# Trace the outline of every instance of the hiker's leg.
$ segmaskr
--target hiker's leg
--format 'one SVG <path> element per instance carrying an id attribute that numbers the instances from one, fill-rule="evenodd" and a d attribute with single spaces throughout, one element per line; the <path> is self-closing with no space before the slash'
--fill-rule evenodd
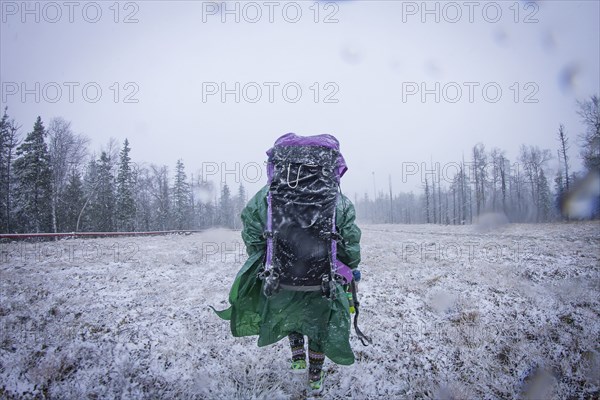
<path id="1" fill-rule="evenodd" d="M 322 350 L 321 344 L 309 338 L 309 379 L 316 380 L 320 379 L 321 372 L 324 364 L 325 356 Z"/>
<path id="2" fill-rule="evenodd" d="M 304 343 L 304 336 L 299 333 L 294 332 L 288 335 L 288 337 L 292 353 L 292 361 L 305 360 L 306 358 Z"/>

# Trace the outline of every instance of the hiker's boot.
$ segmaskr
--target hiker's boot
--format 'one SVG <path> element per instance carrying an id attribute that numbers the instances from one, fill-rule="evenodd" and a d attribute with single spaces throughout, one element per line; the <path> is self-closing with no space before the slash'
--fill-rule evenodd
<path id="1" fill-rule="evenodd" d="M 325 360 L 325 356 L 323 353 L 314 351 L 309 348 L 309 386 L 312 391 L 316 393 L 322 391 L 324 375 L 323 366 Z"/>
<path id="2" fill-rule="evenodd" d="M 305 372 L 307 368 L 307 364 L 305 359 L 299 359 L 297 360 L 292 360 L 291 364 L 291 368 L 292 372 L 297 373 L 303 373 Z"/>
<path id="3" fill-rule="evenodd" d="M 312 393 L 317 394 L 322 392 L 323 390 L 323 385 L 325 374 L 326 373 L 322 370 L 321 370 L 316 373 L 317 374 L 309 373 L 309 386 Z"/>
<path id="4" fill-rule="evenodd" d="M 292 372 L 298 373 L 302 373 L 306 371 L 307 367 L 306 358 L 306 354 L 304 346 L 304 337 L 301 333 L 293 332 L 288 335 L 290 343 L 291 350 L 292 354 L 292 358 L 291 365 Z"/>

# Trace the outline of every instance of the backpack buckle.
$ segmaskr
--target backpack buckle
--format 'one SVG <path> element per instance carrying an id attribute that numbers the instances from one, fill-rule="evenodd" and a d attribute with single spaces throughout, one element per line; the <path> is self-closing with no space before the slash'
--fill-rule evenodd
<path id="1" fill-rule="evenodd" d="M 327 275 L 323 275 L 321 285 L 322 296 L 330 300 L 335 300 L 336 298 L 336 285 L 335 280 L 330 279 L 329 275 L 325 274 Z"/>
<path id="2" fill-rule="evenodd" d="M 279 279 L 279 273 L 272 269 L 265 269 L 258 273 L 258 277 L 259 279 L 263 280 L 263 292 L 266 297 L 270 297 L 274 294 L 278 292 L 280 288 Z"/>

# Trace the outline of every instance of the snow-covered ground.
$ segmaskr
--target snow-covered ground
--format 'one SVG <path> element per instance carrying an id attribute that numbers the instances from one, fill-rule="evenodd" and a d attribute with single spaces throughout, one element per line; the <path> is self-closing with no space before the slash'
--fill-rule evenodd
<path id="1" fill-rule="evenodd" d="M 329 363 L 324 398 L 517 398 L 599 398 L 600 390 L 600 226 L 597 222 L 505 226 L 490 229 L 474 226 L 391 225 L 363 225 L 363 279 L 358 290 L 362 301 L 360 327 L 373 338 L 373 346 L 363 347 L 353 333 L 352 342 L 358 362 L 348 368 Z M 80 399 L 130 398 L 269 398 L 306 398 L 305 377 L 289 373 L 287 340 L 265 348 L 256 347 L 256 338 L 232 338 L 227 322 L 221 320 L 207 307 L 226 308 L 229 286 L 246 256 L 238 231 L 214 230 L 199 234 L 150 237 L 63 240 L 55 243 L 0 243 L 0 398 L 57 398 Z"/>

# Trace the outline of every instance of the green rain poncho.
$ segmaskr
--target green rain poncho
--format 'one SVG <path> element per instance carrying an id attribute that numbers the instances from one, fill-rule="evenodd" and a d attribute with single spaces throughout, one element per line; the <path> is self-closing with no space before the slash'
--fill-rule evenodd
<path id="1" fill-rule="evenodd" d="M 322 297 L 321 292 L 306 292 L 282 290 L 267 299 L 262 292 L 262 281 L 256 276 L 262 265 L 266 247 L 266 240 L 263 236 L 267 215 L 267 201 L 268 185 L 257 193 L 248 203 L 242 212 L 241 217 L 243 224 L 242 237 L 246 246 L 248 258 L 237 275 L 231 288 L 229 296 L 230 308 L 216 313 L 222 318 L 230 321 L 231 332 L 235 337 L 258 335 L 258 346 L 265 346 L 276 342 L 293 332 L 304 334 L 319 344 L 321 349 L 329 359 L 338 364 L 349 365 L 354 362 L 354 355 L 349 343 L 350 327 L 350 315 L 348 301 L 342 286 L 338 284 L 335 301 Z M 343 239 L 338 242 L 337 258 L 352 269 L 356 269 L 360 261 L 360 248 L 359 244 L 361 232 L 355 223 L 355 210 L 351 202 L 341 194 L 338 198 L 336 213 L 336 229 Z"/>

